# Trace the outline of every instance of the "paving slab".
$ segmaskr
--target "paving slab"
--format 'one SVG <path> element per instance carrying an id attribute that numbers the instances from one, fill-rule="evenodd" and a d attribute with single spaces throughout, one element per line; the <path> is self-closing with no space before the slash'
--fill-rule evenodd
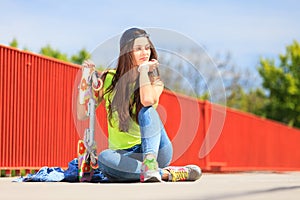
<path id="1" fill-rule="evenodd" d="M 15 178 L 0 178 L 0 200 L 7 200 L 13 199 L 24 200 L 58 200 L 60 199 L 65 200 L 70 199 L 74 200 L 91 199 L 113 200 L 116 199 L 121 200 L 154 199 L 175 200 L 179 199 L 186 200 L 190 199 L 197 200 L 225 200 L 229 199 L 248 200 L 258 200 L 262 199 L 279 200 L 300 200 L 300 172 L 287 172 L 283 173 L 261 172 L 252 172 L 250 173 L 228 173 L 220 174 L 204 173 L 200 180 L 193 182 L 179 182 L 173 183 L 169 182 L 159 183 L 126 183 L 122 184 L 118 183 L 77 183 L 55 182 L 24 182 L 22 183 L 12 182 Z"/>

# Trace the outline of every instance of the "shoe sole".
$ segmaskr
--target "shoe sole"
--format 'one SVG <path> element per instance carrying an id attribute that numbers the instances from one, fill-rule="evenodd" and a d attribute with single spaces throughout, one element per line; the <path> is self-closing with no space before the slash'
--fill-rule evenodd
<path id="1" fill-rule="evenodd" d="M 202 174 L 202 172 L 201 168 L 197 167 L 199 166 L 193 165 L 188 165 L 184 167 L 190 168 L 191 172 L 190 170 L 189 174 L 190 172 L 188 180 L 186 181 L 196 181 L 201 178 Z"/>
<path id="2" fill-rule="evenodd" d="M 144 180 L 144 183 L 147 183 L 150 182 L 148 183 L 153 182 L 163 182 L 161 180 L 156 177 L 151 177 L 148 179 Z"/>
<path id="3" fill-rule="evenodd" d="M 161 177 L 159 173 L 160 172 L 154 171 L 152 172 L 148 171 L 146 176 L 145 176 L 143 181 L 141 182 L 162 182 Z"/>

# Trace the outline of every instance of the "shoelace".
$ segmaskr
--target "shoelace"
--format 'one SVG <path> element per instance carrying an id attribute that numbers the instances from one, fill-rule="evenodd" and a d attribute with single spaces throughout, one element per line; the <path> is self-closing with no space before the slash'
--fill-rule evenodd
<path id="1" fill-rule="evenodd" d="M 187 170 L 182 168 L 181 169 L 173 170 L 172 169 L 169 171 L 172 176 L 172 181 L 174 182 L 179 181 L 183 181 L 188 179 L 188 175 L 189 175 Z"/>
<path id="2" fill-rule="evenodd" d="M 144 165 L 148 167 L 148 170 L 156 170 L 157 168 L 157 164 L 154 159 L 147 159 L 144 161 Z"/>

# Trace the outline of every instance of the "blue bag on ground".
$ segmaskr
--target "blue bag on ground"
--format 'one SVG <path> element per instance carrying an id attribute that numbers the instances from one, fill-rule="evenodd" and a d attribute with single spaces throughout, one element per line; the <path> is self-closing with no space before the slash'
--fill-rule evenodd
<path id="1" fill-rule="evenodd" d="M 27 175 L 27 177 L 21 177 L 16 180 L 13 181 L 15 182 L 58 182 L 63 180 L 64 178 L 64 172 L 61 168 L 57 167 L 43 167 L 36 173 Z"/>
<path id="2" fill-rule="evenodd" d="M 27 177 L 21 177 L 15 180 L 12 181 L 15 182 L 62 182 L 60 181 L 69 182 L 79 182 L 78 169 L 78 159 L 76 158 L 74 159 L 68 163 L 68 169 L 64 171 L 62 168 L 58 167 L 42 167 L 37 173 L 33 174 L 28 174 Z M 95 183 L 104 182 L 108 182 L 108 180 L 104 175 L 99 169 L 96 169 L 92 178 L 91 182 Z"/>
<path id="3" fill-rule="evenodd" d="M 71 161 L 70 161 L 68 165 L 68 169 L 64 172 L 64 177 L 65 177 L 63 181 L 68 182 L 79 182 L 78 167 L 78 159 L 76 158 Z M 91 181 L 93 183 L 104 182 L 108 182 L 108 180 L 106 176 L 102 173 L 100 169 L 95 169 Z"/>

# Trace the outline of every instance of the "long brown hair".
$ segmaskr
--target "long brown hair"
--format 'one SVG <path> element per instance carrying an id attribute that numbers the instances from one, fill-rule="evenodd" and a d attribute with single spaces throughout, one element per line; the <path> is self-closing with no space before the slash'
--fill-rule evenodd
<path id="1" fill-rule="evenodd" d="M 147 33 L 141 29 L 134 28 L 133 36 L 127 38 L 127 43 L 126 41 L 124 45 L 124 38 L 125 32 L 121 38 L 120 52 L 117 65 L 116 72 L 112 80 L 112 83 L 104 94 L 112 92 L 114 95 L 112 100 L 113 101 L 109 100 L 108 113 L 109 122 L 111 125 L 112 114 L 115 110 L 118 114 L 119 122 L 119 130 L 121 131 L 128 132 L 129 127 L 129 123 L 131 119 L 138 123 L 138 114 L 140 110 L 143 106 L 140 101 L 139 82 L 139 74 L 137 70 L 137 65 L 133 53 L 133 47 L 134 41 L 138 36 L 142 36 L 147 35 L 148 40 L 150 45 L 151 54 L 149 60 L 153 59 L 157 59 L 157 53 L 152 42 L 150 40 Z"/>

